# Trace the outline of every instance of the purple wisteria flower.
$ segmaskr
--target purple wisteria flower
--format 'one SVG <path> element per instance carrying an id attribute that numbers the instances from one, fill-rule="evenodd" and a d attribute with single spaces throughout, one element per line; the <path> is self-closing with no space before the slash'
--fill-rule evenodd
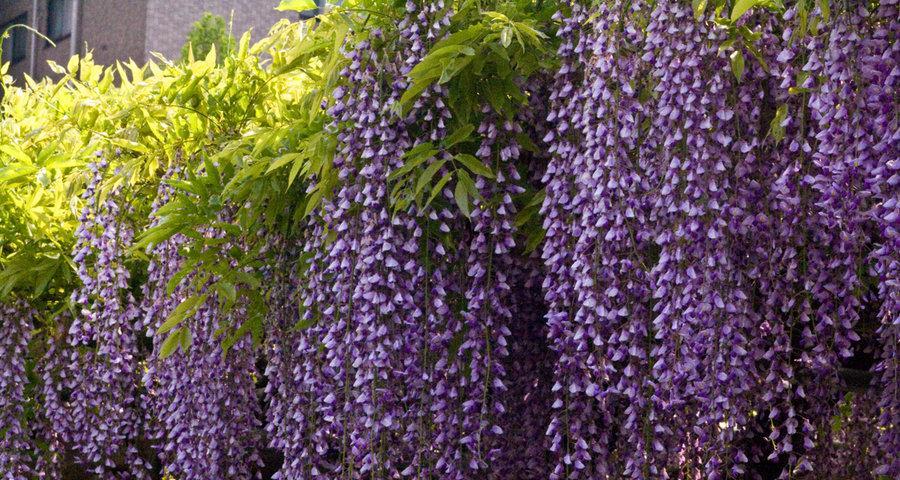
<path id="1" fill-rule="evenodd" d="M 139 382 L 137 337 L 140 326 L 139 308 L 129 289 L 130 274 L 124 263 L 126 248 L 131 244 L 132 232 L 117 201 L 119 197 L 116 191 L 100 196 L 101 181 L 108 165 L 104 158 L 89 165 L 93 176 L 82 196 L 85 204 L 77 231 L 73 259 L 82 286 L 72 293 L 71 302 L 75 311 L 63 345 L 47 355 L 52 358 L 44 375 L 44 406 L 51 430 L 61 444 L 74 452 L 78 461 L 95 474 L 105 478 L 138 479 L 148 478 L 149 466 L 140 455 L 136 442 L 143 436 L 143 426 L 137 391 Z"/>
<path id="2" fill-rule="evenodd" d="M 182 322 L 182 328 L 188 328 L 190 340 L 185 351 L 176 351 L 166 358 L 159 356 L 167 335 L 155 333 L 180 303 L 193 293 L 188 283 L 194 278 L 188 274 L 170 289 L 170 281 L 185 263 L 178 250 L 187 239 L 179 234 L 152 248 L 142 307 L 143 323 L 148 335 L 153 337 L 153 352 L 143 376 L 149 431 L 165 470 L 179 479 L 229 478 L 238 479 L 260 478 L 261 416 L 254 383 L 256 357 L 252 339 L 246 335 L 225 352 L 219 330 L 228 325 L 239 325 L 246 320 L 246 308 L 238 306 L 227 312 L 223 311 L 216 293 L 200 292 L 209 295 L 191 316 Z M 154 211 L 168 200 L 172 188 L 162 182 Z M 211 228 L 205 234 L 212 237 L 221 237 L 222 233 Z M 230 249 L 232 245 L 228 242 L 221 244 L 223 250 Z M 165 178 L 171 177 L 178 172 L 169 172 Z"/>
<path id="3" fill-rule="evenodd" d="M 0 478 L 7 480 L 16 480 L 30 478 L 35 474 L 33 459 L 31 453 L 35 452 L 29 425 L 25 417 L 26 402 L 25 387 L 28 382 L 25 363 L 32 333 L 34 312 L 25 302 L 8 297 L 0 307 Z"/>

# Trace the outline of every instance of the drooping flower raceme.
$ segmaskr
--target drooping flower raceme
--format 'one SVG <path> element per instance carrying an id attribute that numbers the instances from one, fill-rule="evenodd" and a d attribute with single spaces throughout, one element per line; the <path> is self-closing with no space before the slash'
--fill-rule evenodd
<path id="1" fill-rule="evenodd" d="M 91 164 L 92 178 L 82 196 L 85 205 L 77 232 L 73 257 L 82 286 L 71 295 L 75 313 L 65 339 L 65 344 L 52 354 L 58 357 L 45 374 L 44 399 L 50 427 L 62 444 L 76 453 L 76 460 L 101 477 L 108 478 L 136 479 L 147 478 L 149 466 L 139 454 L 137 442 L 143 436 L 143 425 L 137 390 L 139 384 L 137 335 L 140 329 L 139 308 L 128 286 L 130 274 L 124 263 L 126 249 L 131 243 L 132 233 L 117 202 L 117 192 L 112 192 L 103 200 L 98 189 L 108 162 L 103 159 Z"/>
<path id="2" fill-rule="evenodd" d="M 614 4 L 603 2 L 589 9 L 574 1 L 559 30 L 561 62 L 548 120 L 556 127 L 546 137 L 553 155 L 546 175 L 544 281 L 551 345 L 556 354 L 555 412 L 548 431 L 557 460 L 554 478 L 643 478 L 677 474 L 691 478 L 721 478 L 746 474 L 750 463 L 785 462 L 787 471 L 827 470 L 827 464 L 814 465 L 809 454 L 830 448 L 834 440 L 827 432 L 845 388 L 838 369 L 855 355 L 860 315 L 876 297 L 882 312 L 893 296 L 890 247 L 876 248 L 894 233 L 894 176 L 896 120 L 890 118 L 896 46 L 887 40 L 896 22 L 883 14 L 897 9 L 891 2 L 875 16 L 863 10 L 842 12 L 825 28 L 797 33 L 791 27 L 798 10 L 792 7 L 781 24 L 760 16 L 764 46 L 760 54 L 773 69 L 754 62 L 737 63 L 726 58 L 722 31 L 680 2 Z M 866 292 L 865 268 L 867 251 L 875 251 L 880 293 Z M 896 410 L 887 399 L 882 407 L 882 424 L 889 425 Z M 882 332 L 892 332 L 893 314 L 882 315 Z M 767 437 L 772 441 L 761 446 L 753 439 Z M 865 412 L 854 424 L 865 424 Z"/>
<path id="3" fill-rule="evenodd" d="M 25 361 L 33 327 L 32 320 L 34 313 L 24 302 L 8 299 L 6 304 L 0 305 L 0 363 L 0 477 L 4 480 L 16 480 L 29 478 L 34 474 L 31 454 L 34 450 L 27 421 L 24 417 L 26 405 L 25 386 L 27 382 Z"/>
<path id="4" fill-rule="evenodd" d="M 295 331 L 284 319 L 292 293 L 279 291 L 281 312 L 271 318 L 298 338 L 292 342 L 270 341 L 270 403 L 296 412 L 290 420 L 272 420 L 273 444 L 287 453 L 281 477 L 342 478 L 411 476 L 451 478 L 477 478 L 489 474 L 504 447 L 502 421 L 508 389 L 504 379 L 512 301 L 508 273 L 513 262 L 515 205 L 512 197 L 522 192 L 516 164 L 520 154 L 515 138 L 521 131 L 519 126 L 487 111 L 477 132 L 483 141 L 476 157 L 498 176 L 496 182 L 481 178 L 474 182 L 480 198 L 473 207 L 471 220 L 444 206 L 422 211 L 415 207 L 395 212 L 389 197 L 389 174 L 404 165 L 403 153 L 416 146 L 439 141 L 445 136 L 449 114 L 442 85 L 429 87 L 407 111 L 397 113 L 398 102 L 407 85 L 405 75 L 448 25 L 441 1 L 419 6 L 410 1 L 400 28 L 397 52 L 382 51 L 386 36 L 377 30 L 347 53 L 348 65 L 343 73 L 349 84 L 337 88 L 331 110 L 339 146 L 333 161 L 338 180 L 335 192 L 313 216 L 302 251 L 310 259 L 300 261 L 307 282 L 297 292 L 300 320 Z M 451 159 L 440 149 L 424 166 Z M 454 199 L 449 186 L 439 193 L 445 201 Z M 450 173 L 449 163 L 436 176 Z"/>
<path id="5" fill-rule="evenodd" d="M 206 296 L 199 307 L 180 325 L 188 329 L 190 342 L 163 359 L 162 350 L 167 335 L 156 332 L 174 311 L 192 292 L 189 282 L 194 278 L 190 275 L 182 276 L 177 283 L 169 285 L 185 263 L 178 250 L 186 238 L 179 234 L 152 248 L 147 281 L 144 286 L 143 319 L 147 334 L 153 337 L 154 348 L 143 377 L 151 433 L 165 470 L 175 477 L 186 479 L 219 478 L 251 479 L 259 476 L 260 415 L 253 377 L 255 370 L 255 357 L 252 339 L 246 336 L 225 351 L 218 330 L 226 325 L 240 325 L 245 319 L 243 306 L 224 313 L 216 293 L 200 292 Z M 170 194 L 170 187 L 163 182 L 157 200 L 157 206 L 164 204 Z M 223 250 L 230 248 L 229 243 L 222 243 Z M 205 234 L 212 236 L 217 234 L 212 229 Z"/>

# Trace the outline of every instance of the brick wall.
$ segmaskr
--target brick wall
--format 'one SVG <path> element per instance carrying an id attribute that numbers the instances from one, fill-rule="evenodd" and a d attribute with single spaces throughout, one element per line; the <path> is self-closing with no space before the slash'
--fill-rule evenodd
<path id="1" fill-rule="evenodd" d="M 147 0 L 146 31 L 145 52 L 149 52 L 157 52 L 169 59 L 178 59 L 192 24 L 201 18 L 204 12 L 209 12 L 220 16 L 229 22 L 234 11 L 232 33 L 238 41 L 245 30 L 253 28 L 252 42 L 263 38 L 271 26 L 282 18 L 297 19 L 296 12 L 281 12 L 273 9 L 279 4 L 279 0 L 202 0 L 188 1 L 166 0 Z"/>
<path id="2" fill-rule="evenodd" d="M 139 66 L 147 60 L 144 49 L 145 36 L 147 0 L 82 0 L 83 7 L 82 14 L 81 51 L 85 41 L 88 48 L 92 50 L 95 63 L 106 65 L 112 64 L 117 60 L 133 59 Z"/>
<path id="3" fill-rule="evenodd" d="M 74 37 L 78 39 L 77 52 L 84 53 L 86 44 L 98 64 L 111 65 L 117 60 L 126 61 L 130 58 L 140 65 L 151 58 L 149 52 L 158 52 L 170 59 L 177 60 L 192 25 L 207 11 L 222 16 L 228 23 L 234 11 L 232 33 L 237 40 L 244 31 L 253 28 L 253 41 L 260 40 L 281 17 L 296 20 L 297 12 L 281 12 L 274 10 L 280 0 L 80 0 L 80 29 Z M 28 25 L 36 24 L 39 31 L 47 33 L 47 0 L 37 0 L 37 12 L 32 12 L 33 0 L 0 0 L 0 26 L 26 12 Z M 35 44 L 34 78 L 54 76 L 47 64 L 48 59 L 65 66 L 69 58 L 73 36 L 57 40 L 54 48 L 38 37 Z M 29 32 L 28 57 L 11 65 L 9 73 L 18 79 L 31 68 L 31 36 Z"/>
<path id="4" fill-rule="evenodd" d="M 33 21 L 33 15 L 31 11 L 32 4 L 31 0 L 0 0 L 0 27 L 3 27 L 23 13 L 27 15 L 27 24 L 31 25 Z M 29 57 L 31 49 L 31 39 L 32 35 L 29 32 L 26 58 L 11 64 L 9 70 L 9 74 L 16 78 L 21 78 L 22 73 L 27 73 L 29 69 Z M 10 45 L 5 45 L 6 49 Z"/>
<path id="5" fill-rule="evenodd" d="M 80 0 L 80 9 L 75 13 L 80 15 L 80 28 L 74 37 L 78 38 L 77 53 L 82 54 L 86 51 L 85 47 L 93 52 L 95 63 L 109 65 L 118 60 L 126 61 L 130 58 L 141 65 L 146 59 L 144 52 L 146 8 L 148 0 Z M 54 76 L 47 63 L 51 60 L 65 67 L 72 52 L 71 45 L 73 36 L 68 36 L 55 42 L 55 47 L 44 40 L 28 33 L 29 43 L 26 58 L 11 65 L 9 72 L 16 79 L 29 72 L 31 64 L 31 52 L 34 51 L 34 77 L 38 79 L 48 76 Z M 48 0 L 37 0 L 37 11 L 32 11 L 33 4 L 32 0 L 0 0 L 0 25 L 23 13 L 27 13 L 28 25 L 35 25 L 40 32 L 46 34 L 47 30 Z M 31 41 L 35 42 L 33 51 Z"/>

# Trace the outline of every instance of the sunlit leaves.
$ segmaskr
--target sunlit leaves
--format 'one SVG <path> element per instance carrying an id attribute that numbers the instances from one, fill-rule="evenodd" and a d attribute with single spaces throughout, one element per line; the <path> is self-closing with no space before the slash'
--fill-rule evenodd
<path id="1" fill-rule="evenodd" d="M 731 11 L 730 18 L 732 22 L 736 21 L 748 11 L 753 8 L 758 7 L 763 7 L 768 9 L 777 10 L 783 9 L 783 5 L 780 0 L 737 0 L 734 5 Z"/>
<path id="2" fill-rule="evenodd" d="M 274 9 L 281 11 L 293 11 L 300 12 L 317 8 L 315 1 L 311 0 L 281 0 L 280 4 Z"/>
<path id="3" fill-rule="evenodd" d="M 703 16 L 705 12 L 707 6 L 708 0 L 692 0 L 692 7 L 694 14 L 695 20 L 700 20 Z"/>

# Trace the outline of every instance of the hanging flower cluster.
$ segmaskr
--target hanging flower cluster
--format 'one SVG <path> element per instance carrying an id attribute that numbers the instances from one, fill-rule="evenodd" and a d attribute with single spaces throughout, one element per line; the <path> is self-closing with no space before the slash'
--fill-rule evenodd
<path id="1" fill-rule="evenodd" d="M 142 307 L 145 327 L 153 338 L 154 348 L 143 377 L 151 433 L 166 472 L 178 479 L 225 478 L 246 479 L 259 477 L 260 414 L 254 385 L 255 355 L 251 337 L 244 336 L 226 352 L 223 348 L 220 330 L 225 325 L 242 323 L 244 308 L 236 308 L 225 314 L 221 312 L 217 295 L 204 290 L 199 293 L 207 296 L 200 306 L 182 323 L 187 341 L 175 348 L 185 350 L 164 352 L 166 335 L 154 334 L 191 292 L 189 285 L 192 275 L 183 276 L 177 284 L 169 285 L 185 264 L 178 250 L 186 239 L 179 234 L 153 247 Z M 163 205 L 171 194 L 171 187 L 162 183 L 156 206 Z M 212 230 L 206 234 L 213 236 L 217 233 Z"/>
<path id="2" fill-rule="evenodd" d="M 365 178 L 383 176 L 385 159 L 394 141 L 398 141 L 397 131 L 381 117 L 383 98 L 375 78 L 379 60 L 370 54 L 369 41 L 364 41 L 347 55 L 351 63 L 343 73 L 355 85 L 346 94 L 340 86 L 334 94 L 337 102 L 332 111 L 335 117 L 353 124 L 356 128 L 338 133 L 340 145 L 334 164 L 344 185 L 323 209 L 321 225 L 316 225 L 306 247 L 306 251 L 317 252 L 308 266 L 309 283 L 302 295 L 302 319 L 310 325 L 299 333 L 300 339 L 293 354 L 299 361 L 293 378 L 302 383 L 295 394 L 305 397 L 297 404 L 309 412 L 300 419 L 298 430 L 312 432 L 310 438 L 296 438 L 299 456 L 286 459 L 282 477 L 333 478 L 338 475 L 349 479 L 377 468 L 396 472 L 398 467 L 393 463 L 403 458 L 387 448 L 400 443 L 390 438 L 397 434 L 401 415 L 395 394 L 402 391 L 403 384 L 391 377 L 401 373 L 392 345 L 401 327 L 389 321 L 395 318 L 394 297 L 377 290 L 388 281 L 388 276 L 401 274 L 401 251 L 392 249 L 391 228 L 376 233 L 377 228 L 391 225 L 384 206 L 376 204 L 378 196 L 384 196 L 385 185 L 368 185 Z M 353 205 L 364 200 L 367 208 L 365 221 L 357 215 L 359 208 Z M 370 164 L 360 172 L 353 162 L 363 156 Z M 327 231 L 336 232 L 335 241 L 326 242 Z M 407 279 L 391 278 L 402 287 Z M 387 318 L 380 327 L 375 318 Z"/>
<path id="3" fill-rule="evenodd" d="M 300 317 L 295 293 L 300 288 L 297 267 L 297 249 L 288 247 L 282 238 L 272 242 L 277 257 L 271 275 L 272 286 L 269 295 L 269 317 L 267 323 L 267 338 L 263 354 L 267 363 L 265 372 L 266 378 L 265 397 L 267 402 L 265 431 L 271 447 L 281 452 L 288 461 L 284 462 L 274 478 L 295 478 L 302 474 L 300 459 L 303 452 L 303 438 L 310 433 L 304 430 L 304 417 L 310 406 L 301 403 L 305 398 L 299 394 L 304 379 L 300 376 L 302 361 L 297 356 L 303 346 L 299 337 L 293 330 L 297 328 Z"/>
<path id="4" fill-rule="evenodd" d="M 410 144 L 402 119 L 394 117 L 391 107 L 405 88 L 400 71 L 407 71 L 436 35 L 428 29 L 434 9 L 421 11 L 412 3 L 407 4 L 407 16 L 400 27 L 408 57 L 384 58 L 372 44 L 385 41 L 378 30 L 347 53 L 349 64 L 342 73 L 351 86 L 337 88 L 330 113 L 335 117 L 339 149 L 333 162 L 340 184 L 335 196 L 322 209 L 319 220 L 314 221 L 303 249 L 311 255 L 308 265 L 300 265 L 307 275 L 307 284 L 299 293 L 301 331 L 297 332 L 294 341 L 279 345 L 271 343 L 269 398 L 272 406 L 291 405 L 292 414 L 268 425 L 274 445 L 284 451 L 286 459 L 280 478 L 355 478 L 359 476 L 392 477 L 417 466 L 412 460 L 419 454 L 416 424 L 421 421 L 418 409 L 409 408 L 422 402 L 419 354 L 423 337 L 416 331 L 422 311 L 415 305 L 415 279 L 423 275 L 414 259 L 421 231 L 407 215 L 392 218 L 387 201 L 387 175 Z M 292 291 L 278 291 L 281 305 L 290 308 Z M 389 73 L 397 78 L 393 84 L 384 84 L 381 77 Z M 327 239 L 328 232 L 334 232 L 334 240 Z"/>
<path id="5" fill-rule="evenodd" d="M 293 295 L 279 287 L 281 312 L 274 316 L 280 327 L 291 331 L 291 303 L 300 303 L 298 330 L 293 343 L 273 339 L 269 345 L 270 404 L 292 416 L 274 415 L 269 426 L 274 446 L 286 452 L 281 478 L 304 476 L 311 478 L 411 477 L 472 478 L 490 474 L 502 454 L 509 456 L 501 420 L 507 412 L 506 361 L 513 301 L 508 274 L 513 266 L 515 195 L 522 193 L 517 165 L 520 154 L 515 136 L 523 133 L 517 122 L 505 121 L 486 108 L 477 132 L 482 142 L 474 158 L 496 174 L 494 181 L 479 177 L 473 184 L 478 193 L 472 204 L 470 220 L 451 208 L 391 210 L 389 175 L 404 165 L 403 152 L 430 142 L 438 142 L 445 136 L 450 116 L 444 86 L 431 86 L 416 100 L 410 110 L 398 114 L 397 105 L 407 86 L 405 77 L 449 23 L 442 2 L 417 4 L 408 2 L 406 18 L 399 24 L 398 52 L 383 53 L 384 36 L 377 30 L 347 54 L 349 64 L 342 74 L 350 85 L 337 88 L 332 113 L 339 145 L 334 164 L 339 183 L 333 199 L 325 203 L 309 230 L 302 250 L 312 257 L 300 266 L 305 281 L 295 302 L 285 301 Z M 450 155 L 440 150 L 423 168 L 449 161 Z M 528 433 L 543 433 L 542 417 L 535 417 Z M 437 192 L 445 200 L 454 201 L 452 185 Z M 526 398 L 530 391 L 523 378 L 519 392 Z M 449 164 L 438 169 L 436 178 L 449 173 Z M 458 247 L 448 245 L 448 238 L 456 239 Z"/>
<path id="6" fill-rule="evenodd" d="M 124 263 L 126 246 L 130 245 L 132 233 L 128 225 L 123 222 L 120 207 L 116 202 L 115 191 L 104 199 L 98 188 L 108 163 L 104 158 L 90 165 L 93 176 L 82 196 L 85 202 L 73 255 L 82 287 L 74 292 L 71 299 L 76 311 L 62 346 L 47 355 L 53 358 L 44 375 L 44 405 L 51 429 L 62 444 L 75 452 L 78 461 L 103 478 L 148 478 L 148 466 L 140 455 L 136 443 L 143 435 L 137 388 L 139 376 L 137 361 L 138 355 L 139 307 L 129 291 L 129 272 Z"/>
<path id="7" fill-rule="evenodd" d="M 0 359 L 0 478 L 13 480 L 28 478 L 34 474 L 30 454 L 34 450 L 24 416 L 26 407 L 25 386 L 27 382 L 25 360 L 33 326 L 33 311 L 22 302 L 14 302 L 8 305 L 0 306 Z"/>
<path id="8" fill-rule="evenodd" d="M 534 479 L 546 478 L 551 468 L 546 432 L 551 402 L 550 388 L 553 380 L 552 355 L 546 343 L 547 330 L 544 316 L 546 312 L 540 286 L 541 277 L 540 258 L 535 255 L 513 266 L 509 275 L 512 296 L 510 308 L 512 320 L 509 324 L 509 354 L 503 361 L 506 377 L 505 383 L 508 389 L 502 397 L 505 413 L 499 417 L 502 434 L 502 448 L 495 460 L 495 473 L 498 478 Z"/>
<path id="9" fill-rule="evenodd" d="M 161 180 L 142 243 L 166 236 L 139 255 L 131 251 L 140 208 L 128 206 L 123 188 L 149 167 L 137 141 L 112 169 L 104 158 L 91 163 L 72 253 L 77 287 L 63 289 L 71 306 L 35 336 L 34 313 L 13 281 L 12 296 L 0 305 L 0 479 L 52 478 L 71 461 L 98 478 L 251 479 L 272 467 L 276 479 L 667 479 L 800 478 L 900 477 L 897 346 L 900 342 L 900 159 L 898 2 L 891 0 L 828 7 L 828 2 L 759 3 L 725 2 L 733 11 L 684 0 L 560 2 L 555 40 L 543 37 L 552 6 L 408 0 L 395 20 L 389 7 L 324 15 L 315 29 L 285 29 L 276 35 L 301 40 L 297 49 L 273 41 L 242 48 L 221 67 L 195 62 L 209 76 L 251 67 L 255 79 L 276 77 L 312 58 L 301 79 L 258 89 L 290 100 L 275 102 L 289 117 L 250 111 L 240 120 L 213 116 L 222 88 L 244 108 L 233 81 L 200 86 L 198 76 L 175 78 L 171 102 L 191 101 L 189 121 L 166 117 L 178 138 L 204 130 L 193 154 Z M 294 87 L 308 87 L 324 57 L 329 97 L 318 112 L 299 111 L 324 92 L 294 98 Z M 44 335 L 48 352 L 35 366 L 43 384 L 30 386 L 30 359 Z M 159 141 L 169 126 L 148 109 L 142 113 Z M 273 77 L 248 52 L 267 48 L 272 52 Z M 207 128 L 219 128 L 227 143 L 213 155 Z M 32 148 L 4 144 L 4 152 L 30 162 Z M 39 171 L 40 196 L 55 174 Z M 550 43 L 558 47 L 558 59 L 539 58 Z M 283 198 L 256 193 L 285 186 Z M 33 160 L 55 164 L 49 148 Z M 266 303 L 265 336 L 259 323 L 261 303 Z M 2 164 L 0 178 L 20 173 Z"/>
<path id="10" fill-rule="evenodd" d="M 784 462 L 785 472 L 827 468 L 809 457 L 835 441 L 827 434 L 844 389 L 838 368 L 853 356 L 863 302 L 895 302 L 889 264 L 896 263 L 896 249 L 878 247 L 896 226 L 883 223 L 884 208 L 894 208 L 897 122 L 895 117 L 896 41 L 890 41 L 896 7 L 889 2 L 875 14 L 861 10 L 842 13 L 825 32 L 805 38 L 770 21 L 763 26 L 767 47 L 761 52 L 773 69 L 751 62 L 735 64 L 720 47 L 727 37 L 709 21 L 696 20 L 689 4 L 665 0 L 651 5 L 602 3 L 591 10 L 575 3 L 560 29 L 562 66 L 557 75 L 549 119 L 556 127 L 546 138 L 554 155 L 546 174 L 544 259 L 548 268 L 544 283 L 552 348 L 557 354 L 554 414 L 548 433 L 558 461 L 553 478 L 683 477 L 722 478 L 746 474 L 749 463 Z M 877 248 L 880 295 L 865 293 L 866 252 Z M 882 402 L 882 412 L 896 412 L 896 397 Z M 772 444 L 760 447 L 750 439 L 768 436 Z M 895 315 L 888 313 L 881 332 L 889 331 Z M 890 472 L 892 454 L 879 471 Z"/>

